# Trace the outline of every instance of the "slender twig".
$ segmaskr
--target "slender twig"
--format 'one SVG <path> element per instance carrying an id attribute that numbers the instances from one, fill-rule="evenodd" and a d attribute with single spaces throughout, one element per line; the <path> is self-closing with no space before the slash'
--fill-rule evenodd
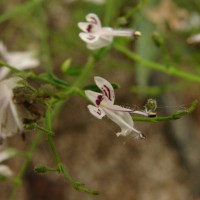
<path id="1" fill-rule="evenodd" d="M 192 112 L 196 109 L 198 102 L 196 99 L 195 101 L 193 101 L 189 108 L 181 110 L 178 111 L 169 116 L 160 116 L 152 118 L 146 117 L 133 117 L 134 122 L 135 121 L 148 122 L 159 122 L 166 121 L 175 120 L 179 119 L 184 116 L 191 113 Z"/>
<path id="2" fill-rule="evenodd" d="M 2 61 L 0 61 L 0 69 L 2 67 L 6 67 L 12 71 L 15 72 L 22 72 L 22 71 L 6 63 Z"/>
<path id="3" fill-rule="evenodd" d="M 123 17 L 123 18 L 127 19 L 133 16 L 133 15 L 137 10 L 141 9 L 141 7 L 148 1 L 146 0 L 141 0 L 143 1 L 139 1 L 136 6 L 133 7 L 129 10 L 127 12 Z"/>
<path id="4" fill-rule="evenodd" d="M 18 188 L 22 185 L 23 178 L 27 168 L 29 164 L 33 154 L 35 150 L 41 139 L 42 135 L 40 134 L 36 134 L 36 135 L 30 147 L 26 152 L 25 154 L 25 158 L 24 163 L 23 163 L 19 173 L 17 177 L 13 180 L 14 186 L 12 192 L 11 192 L 9 200 L 13 200 L 15 199 Z"/>
<path id="5" fill-rule="evenodd" d="M 38 125 L 39 124 L 34 123 L 34 124 L 27 125 L 26 128 L 29 129 L 29 128 L 34 129 L 38 129 L 39 131 L 53 135 L 54 133 L 51 131 L 50 131 L 47 129 Z"/>
<path id="6" fill-rule="evenodd" d="M 10 19 L 18 15 L 22 15 L 22 13 L 29 11 L 27 12 L 31 12 L 28 10 L 43 2 L 43 0 L 32 0 L 30 1 L 24 2 L 24 3 L 18 6 L 13 6 L 13 9 L 9 9 L 9 11 L 1 13 L 0 19 L 0 23 L 5 22 L 5 21 Z"/>
<path id="7" fill-rule="evenodd" d="M 57 165 L 58 171 L 64 175 L 67 180 L 71 183 L 75 190 L 83 191 L 90 194 L 97 195 L 98 193 L 98 191 L 92 190 L 86 187 L 82 184 L 74 181 L 72 177 L 71 177 L 69 173 L 63 165 L 57 152 L 53 141 L 52 134 L 47 133 L 47 138 L 48 136 L 47 140 L 53 154 L 54 159 Z M 52 132 L 51 122 L 52 120 L 52 116 L 51 105 L 47 104 L 46 117 L 45 116 L 46 122 L 46 128 L 48 131 L 49 132 Z"/>
<path id="8" fill-rule="evenodd" d="M 90 72 L 93 68 L 96 61 L 94 57 L 90 57 L 89 56 L 88 61 L 85 66 L 84 69 L 83 69 L 81 74 L 77 79 L 73 85 L 74 87 L 78 87 L 82 85 L 88 77 L 90 73 Z"/>
<path id="9" fill-rule="evenodd" d="M 173 66 L 166 66 L 144 59 L 137 54 L 131 51 L 125 47 L 119 44 L 115 44 L 114 46 L 117 50 L 125 55 L 132 60 L 139 62 L 142 66 L 150 68 L 155 70 L 160 71 L 167 74 L 176 76 L 184 79 L 189 81 L 200 82 L 200 76 L 187 72 L 181 70 Z"/>
<path id="10" fill-rule="evenodd" d="M 52 62 L 50 47 L 49 36 L 50 38 L 50 31 L 48 27 L 47 27 L 45 6 L 48 4 L 44 1 L 42 3 L 37 5 L 36 9 L 38 21 L 40 32 L 41 45 L 41 49 L 44 59 L 45 64 L 46 62 L 46 71 L 50 72 L 53 69 Z"/>

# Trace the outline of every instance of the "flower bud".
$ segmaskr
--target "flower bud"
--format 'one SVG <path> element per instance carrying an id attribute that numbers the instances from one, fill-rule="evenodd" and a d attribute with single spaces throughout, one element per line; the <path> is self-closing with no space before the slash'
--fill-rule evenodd
<path id="1" fill-rule="evenodd" d="M 152 38 L 154 42 L 157 47 L 161 47 L 163 45 L 164 41 L 160 34 L 156 32 L 152 33 Z"/>

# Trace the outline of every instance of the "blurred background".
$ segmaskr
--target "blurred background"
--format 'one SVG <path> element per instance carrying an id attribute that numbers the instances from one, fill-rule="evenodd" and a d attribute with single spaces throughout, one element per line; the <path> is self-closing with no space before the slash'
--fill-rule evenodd
<path id="1" fill-rule="evenodd" d="M 87 186 L 100 192 L 100 196 L 94 196 L 74 190 L 62 175 L 48 173 L 41 175 L 34 172 L 34 166 L 39 164 L 51 166 L 55 165 L 52 155 L 46 140 L 42 140 L 36 150 L 24 178 L 24 182 L 18 190 L 16 199 L 25 200 L 75 200 L 79 199 L 84 200 L 96 199 L 101 200 L 193 200 L 200 199 L 200 110 L 199 105 L 193 113 L 179 120 L 156 123 L 135 122 L 136 128 L 146 135 L 146 140 L 135 140 L 130 137 L 116 137 L 115 133 L 119 131 L 119 127 L 108 119 L 98 120 L 91 115 L 87 109 L 88 102 L 79 96 L 72 96 L 64 103 L 53 122 L 54 128 L 56 134 L 54 138 L 55 144 L 64 164 L 74 179 L 83 183 Z M 89 13 L 96 13 L 102 21 L 102 25 L 120 28 L 134 28 L 143 34 L 137 41 L 124 38 L 115 38 L 113 42 L 119 42 L 144 58 L 162 64 L 166 67 L 175 66 L 180 69 L 200 76 L 200 42 L 187 39 L 196 34 L 200 34 L 200 0 L 185 1 L 177 0 L 98 0 L 13 0 L 0 0 L 0 39 L 7 47 L 9 51 L 20 51 L 34 49 L 38 51 L 38 56 L 41 62 L 40 67 L 35 70 L 39 72 L 52 71 L 59 77 L 71 83 L 78 76 L 63 73 L 61 67 L 65 60 L 71 59 L 71 67 L 83 67 L 92 53 L 81 40 L 78 35 L 80 31 L 77 26 L 77 22 L 85 22 L 85 16 Z M 94 69 L 83 86 L 94 83 L 93 77 L 97 75 L 119 84 L 120 88 L 116 90 L 116 104 L 143 109 L 143 106 L 148 98 L 156 98 L 158 105 L 157 112 L 158 116 L 168 115 L 189 105 L 195 99 L 200 100 L 199 83 L 188 81 L 153 70 L 149 69 L 145 66 L 131 60 L 114 48 L 110 48 L 106 54 L 97 62 Z M 19 135 L 6 140 L 7 145 L 25 152 L 30 146 L 32 139 L 36 133 L 29 132 L 24 142 Z M 2 180 L 0 190 L 0 200 L 7 200 L 12 189 L 12 182 Z M 18 156 L 6 162 L 17 176 L 21 167 L 23 156 Z"/>

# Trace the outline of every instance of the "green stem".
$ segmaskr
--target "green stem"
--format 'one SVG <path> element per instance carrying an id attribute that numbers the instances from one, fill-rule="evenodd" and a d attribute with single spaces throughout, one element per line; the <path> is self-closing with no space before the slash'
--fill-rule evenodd
<path id="1" fill-rule="evenodd" d="M 37 6 L 37 14 L 39 25 L 40 30 L 40 34 L 41 44 L 42 54 L 45 60 L 44 60 L 47 67 L 46 66 L 46 71 L 52 71 L 52 62 L 50 48 L 49 44 L 50 40 L 49 38 L 50 34 L 49 33 L 49 29 L 46 22 L 46 18 L 45 14 L 46 14 L 45 10 L 45 6 L 47 3 L 47 1 L 43 1 L 40 5 Z"/>
<path id="2" fill-rule="evenodd" d="M 33 127 L 45 133 L 47 133 L 51 135 L 53 135 L 55 134 L 51 131 L 47 129 L 36 124 L 32 125 L 35 126 Z"/>
<path id="3" fill-rule="evenodd" d="M 93 68 L 96 61 L 94 57 L 90 57 L 89 56 L 88 61 L 85 66 L 84 69 L 83 69 L 81 74 L 77 79 L 73 85 L 75 87 L 80 87 L 85 81 L 88 77 L 90 73 L 90 72 Z"/>
<path id="4" fill-rule="evenodd" d="M 149 0 L 142 0 L 138 2 L 136 6 L 126 12 L 128 13 L 122 17 L 126 19 L 127 19 L 133 16 L 134 13 L 138 10 L 142 8 L 142 6 Z"/>
<path id="5" fill-rule="evenodd" d="M 24 163 L 23 163 L 19 173 L 18 175 L 14 180 L 14 187 L 9 198 L 9 200 L 14 200 L 18 189 L 21 185 L 22 183 L 23 177 L 29 164 L 35 150 L 41 139 L 42 135 L 40 134 L 36 134 L 36 135 L 31 145 L 31 146 L 25 154 L 25 159 Z"/>
<path id="6" fill-rule="evenodd" d="M 164 121 L 175 120 L 179 119 L 184 116 L 191 113 L 192 112 L 196 109 L 198 102 L 197 100 L 194 100 L 190 106 L 189 108 L 182 110 L 180 110 L 176 112 L 169 116 L 157 117 L 152 118 L 146 117 L 133 117 L 134 122 L 135 121 L 150 122 L 160 122 Z"/>
<path id="7" fill-rule="evenodd" d="M 125 47 L 121 45 L 117 44 L 114 45 L 114 46 L 117 50 L 125 55 L 132 60 L 139 62 L 142 66 L 150 68 L 155 70 L 160 71 L 167 74 L 176 76 L 184 79 L 189 81 L 200 82 L 200 76 L 192 74 L 191 73 L 179 70 L 179 69 L 172 66 L 166 66 L 156 63 L 153 62 L 142 58 L 138 55 L 135 53 L 134 53 Z"/>
<path id="8" fill-rule="evenodd" d="M 6 67 L 12 71 L 15 72 L 20 72 L 22 71 L 18 69 L 2 61 L 0 61 L 0 69 L 2 67 Z"/>
<path id="9" fill-rule="evenodd" d="M 36 6 L 37 5 L 42 3 L 42 0 L 31 0 L 33 1 L 29 1 L 25 2 L 18 6 L 16 6 L 11 10 L 4 13 L 1 13 L 0 19 L 0 23 L 5 22 L 5 21 L 10 19 L 14 17 L 15 16 L 19 15 L 23 15 L 23 13 L 28 11 L 30 9 Z"/>
<path id="10" fill-rule="evenodd" d="M 83 191 L 90 194 L 97 195 L 98 193 L 97 191 L 89 189 L 82 184 L 75 182 L 72 177 L 71 177 L 69 173 L 64 167 L 61 160 L 60 159 L 55 147 L 52 137 L 52 134 L 48 134 L 48 136 L 47 140 L 53 154 L 54 158 L 55 161 L 57 165 L 58 171 L 64 175 L 65 177 L 72 185 L 76 190 Z M 52 128 L 51 124 L 52 120 L 52 113 L 51 108 L 49 104 L 47 104 L 46 117 L 46 128 L 51 132 L 52 132 Z"/>

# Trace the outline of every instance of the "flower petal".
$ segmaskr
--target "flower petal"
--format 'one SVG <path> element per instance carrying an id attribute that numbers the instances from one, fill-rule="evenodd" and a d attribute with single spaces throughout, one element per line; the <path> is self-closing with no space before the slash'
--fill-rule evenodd
<path id="1" fill-rule="evenodd" d="M 3 42 L 1 40 L 0 42 L 0 53 L 3 58 L 4 59 L 5 59 L 7 54 L 8 54 L 7 49 Z"/>
<path id="2" fill-rule="evenodd" d="M 114 104 L 115 96 L 114 90 L 111 84 L 105 79 L 101 77 L 95 76 L 94 79 L 96 84 L 102 92 L 109 100 L 111 102 L 113 103 L 111 104 Z"/>
<path id="3" fill-rule="evenodd" d="M 90 13 L 86 16 L 86 20 L 90 23 L 95 25 L 100 28 L 101 28 L 101 22 L 99 18 L 96 14 L 92 13 Z"/>
<path id="4" fill-rule="evenodd" d="M 131 113 L 136 114 L 137 114 L 141 115 L 149 117 L 147 116 L 149 116 L 148 112 L 142 111 L 136 111 L 138 110 L 134 111 Z"/>
<path id="5" fill-rule="evenodd" d="M 9 177 L 7 176 L 12 176 L 13 174 L 12 170 L 7 166 L 5 165 L 0 165 L 0 175 L 2 176 L 4 176 Z"/>
<path id="6" fill-rule="evenodd" d="M 0 137 L 4 139 L 13 135 L 19 132 L 19 131 L 21 132 L 23 128 L 22 121 L 19 116 L 17 112 L 15 106 L 13 111 L 12 109 L 11 103 L 11 101 L 8 106 L 4 109 L 4 113 L 3 120 L 1 120 L 1 130 Z"/>
<path id="7" fill-rule="evenodd" d="M 0 152 L 0 163 L 14 156 L 14 154 L 15 156 L 17 152 L 15 151 L 17 150 L 7 148 L 7 149 L 4 150 Z"/>
<path id="8" fill-rule="evenodd" d="M 23 127 L 22 120 L 19 115 L 16 106 L 14 105 L 13 98 L 13 88 L 17 87 L 17 82 L 21 79 L 16 77 L 15 77 L 13 78 L 7 79 L 0 82 L 0 91 L 1 95 L 0 100 L 0 104 L 1 108 L 0 113 L 0 136 L 1 138 L 5 138 L 11 136 L 19 131 L 19 130 L 22 131 Z"/>
<path id="9" fill-rule="evenodd" d="M 105 27 L 101 28 L 98 32 L 98 33 L 101 37 L 102 39 L 106 40 L 106 41 L 111 43 L 113 40 L 114 34 L 112 34 L 113 30 L 112 28 L 108 27 Z"/>
<path id="10" fill-rule="evenodd" d="M 132 30 L 128 30 L 124 29 L 118 30 L 108 27 L 103 27 L 100 31 L 100 32 L 102 35 L 113 36 L 129 37 L 134 37 L 134 33 L 138 33 L 138 34 L 141 32 L 136 32 Z"/>
<path id="11" fill-rule="evenodd" d="M 89 43 L 94 43 L 98 41 L 99 39 L 99 35 L 87 33 L 80 32 L 82 33 L 79 33 L 79 37 L 84 41 L 86 41 L 84 42 L 91 44 Z"/>
<path id="12" fill-rule="evenodd" d="M 7 55 L 7 60 L 8 64 L 9 64 L 14 67 L 21 70 L 29 69 L 37 67 L 39 64 L 39 60 L 34 57 L 35 56 L 35 52 L 33 51 L 28 51 L 24 52 L 12 52 Z"/>
<path id="13" fill-rule="evenodd" d="M 98 39 L 100 40 L 98 40 L 93 43 L 87 43 L 87 48 L 91 50 L 95 50 L 100 48 L 105 47 L 109 45 L 110 45 L 111 42 L 109 42 L 101 38 Z"/>
<path id="14" fill-rule="evenodd" d="M 79 28 L 86 33 L 90 33 L 93 34 L 98 33 L 98 32 L 100 29 L 97 25 L 86 22 L 79 22 L 78 25 Z"/>
<path id="15" fill-rule="evenodd" d="M 23 129 L 23 125 L 22 120 L 21 120 L 19 115 L 18 114 L 16 106 L 14 104 L 12 100 L 10 103 L 10 109 L 14 120 L 16 125 L 17 125 L 18 128 L 21 133 Z"/>
<path id="16" fill-rule="evenodd" d="M 103 101 L 101 105 L 107 109 L 108 109 L 115 112 L 126 112 L 130 113 L 135 112 L 131 109 L 122 107 L 122 106 L 115 105 L 111 104 L 107 104 L 106 101 Z"/>
<path id="17" fill-rule="evenodd" d="M 109 45 L 112 43 L 113 37 L 111 36 L 104 36 L 100 35 L 99 39 L 92 43 L 88 43 L 87 46 L 89 49 L 93 50 L 108 46 Z"/>
<path id="18" fill-rule="evenodd" d="M 197 35 L 190 36 L 187 40 L 187 41 L 189 44 L 200 43 L 200 34 L 195 34 Z"/>
<path id="19" fill-rule="evenodd" d="M 95 92 L 90 90 L 86 90 L 85 93 L 88 98 L 93 104 L 98 106 L 100 103 L 99 101 L 102 99 L 99 99 L 103 96 L 101 95 L 103 94 Z"/>
<path id="20" fill-rule="evenodd" d="M 96 107 L 92 105 L 88 105 L 88 108 L 91 114 L 97 118 L 99 119 L 103 119 L 101 118 L 105 116 L 105 112 L 100 108 Z"/>
<path id="21" fill-rule="evenodd" d="M 79 22 L 78 25 L 79 28 L 86 33 L 90 32 L 89 30 L 88 32 L 88 28 L 90 24 L 91 23 L 86 22 Z"/>
<path id="22" fill-rule="evenodd" d="M 85 0 L 83 1 L 94 3 L 100 5 L 104 4 L 105 2 L 105 0 Z"/>
<path id="23" fill-rule="evenodd" d="M 132 118 L 129 113 L 125 112 L 114 112 L 110 110 L 105 108 L 104 111 L 108 117 L 109 118 L 114 122 L 121 127 L 121 132 L 119 132 L 115 135 L 120 136 L 126 136 L 133 132 L 135 132 L 135 136 L 142 138 L 143 138 L 143 136 L 140 131 L 139 131 L 133 127 L 133 123 L 134 125 Z"/>
<path id="24" fill-rule="evenodd" d="M 38 66 L 39 64 L 39 60 L 35 58 L 34 57 L 35 52 L 34 51 L 16 52 L 8 52 L 4 44 L 0 40 L 0 54 L 1 56 L 5 61 L 6 62 L 13 67 L 14 67 L 21 70 L 33 68 Z M 5 67 L 1 67 L 0 72 L 0 80 L 6 77 L 10 71 L 11 70 Z"/>
<path id="25" fill-rule="evenodd" d="M 1 67 L 0 70 L 0 80 L 4 79 L 9 73 L 10 71 L 11 70 L 6 67 Z"/>

